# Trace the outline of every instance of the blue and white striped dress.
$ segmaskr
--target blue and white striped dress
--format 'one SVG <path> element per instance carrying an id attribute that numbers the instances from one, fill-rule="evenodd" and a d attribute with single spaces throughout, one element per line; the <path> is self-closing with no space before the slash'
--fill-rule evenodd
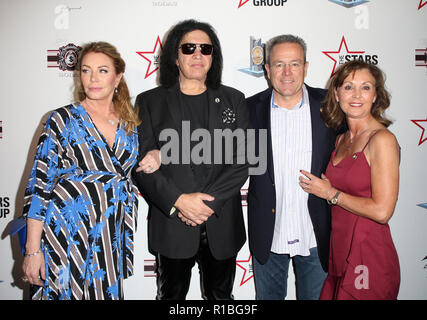
<path id="1" fill-rule="evenodd" d="M 83 106 L 76 104 L 54 110 L 49 117 L 39 141 L 34 163 L 25 194 L 24 203 L 24 215 L 44 222 L 41 245 L 45 257 L 46 279 L 43 286 L 33 295 L 32 299 L 123 299 L 123 279 L 133 274 L 133 236 L 136 228 L 137 214 L 137 189 L 131 178 L 131 170 L 137 161 L 138 151 L 138 139 L 136 131 L 128 135 L 125 130 L 125 124 L 120 122 L 117 128 L 114 145 L 111 149 L 102 135 L 97 129 Z"/>

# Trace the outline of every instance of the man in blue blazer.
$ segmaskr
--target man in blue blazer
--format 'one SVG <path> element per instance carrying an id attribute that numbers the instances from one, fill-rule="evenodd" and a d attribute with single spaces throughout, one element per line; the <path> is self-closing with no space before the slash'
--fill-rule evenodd
<path id="1" fill-rule="evenodd" d="M 303 84 L 309 66 L 306 60 L 306 44 L 301 38 L 291 35 L 283 35 L 271 39 L 266 46 L 266 71 L 271 87 L 247 99 L 252 125 L 256 130 L 267 129 L 267 170 L 263 175 L 251 175 L 248 196 L 248 224 L 249 246 L 253 256 L 256 299 L 284 300 L 287 293 L 287 281 L 289 261 L 293 260 L 296 277 L 296 290 L 298 299 L 318 299 L 328 268 L 330 230 L 331 226 L 330 209 L 326 201 L 304 191 L 299 185 L 300 170 L 304 169 L 318 176 L 325 172 L 336 138 L 336 132 L 326 127 L 320 116 L 320 109 L 326 91 Z M 256 150 L 263 146 L 256 145 Z"/>

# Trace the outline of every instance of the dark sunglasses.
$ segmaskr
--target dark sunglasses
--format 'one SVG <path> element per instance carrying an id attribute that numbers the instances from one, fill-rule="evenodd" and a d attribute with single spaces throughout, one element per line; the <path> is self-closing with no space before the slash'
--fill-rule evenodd
<path id="1" fill-rule="evenodd" d="M 213 45 L 209 44 L 202 44 L 188 43 L 184 43 L 178 48 L 181 48 L 182 53 L 186 55 L 190 55 L 194 53 L 196 49 L 197 46 L 199 46 L 201 54 L 204 55 L 211 55 L 213 50 Z"/>

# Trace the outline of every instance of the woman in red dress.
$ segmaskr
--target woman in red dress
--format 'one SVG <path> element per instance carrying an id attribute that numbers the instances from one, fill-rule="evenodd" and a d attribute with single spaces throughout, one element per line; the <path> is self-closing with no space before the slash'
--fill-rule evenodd
<path id="1" fill-rule="evenodd" d="M 300 184 L 305 191 L 327 200 L 332 206 L 332 225 L 328 276 L 324 284 L 320 299 L 346 300 L 353 299 L 397 299 L 400 282 L 400 272 L 398 256 L 391 237 L 388 221 L 393 214 L 398 196 L 400 148 L 395 137 L 387 128 L 391 123 L 383 114 L 390 104 L 389 95 L 385 89 L 383 73 L 377 66 L 358 61 L 353 61 L 342 65 L 330 81 L 326 103 L 322 111 L 322 118 L 328 126 L 336 129 L 345 123 L 349 129 L 338 137 L 326 173 L 319 178 L 306 171 L 301 171 Z"/>

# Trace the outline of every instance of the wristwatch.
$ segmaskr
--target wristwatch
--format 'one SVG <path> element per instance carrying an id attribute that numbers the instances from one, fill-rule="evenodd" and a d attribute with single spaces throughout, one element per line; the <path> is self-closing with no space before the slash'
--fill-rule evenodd
<path id="1" fill-rule="evenodd" d="M 331 205 L 336 205 L 338 202 L 338 198 L 341 192 L 342 191 L 338 191 L 333 197 L 331 200 L 327 200 L 327 203 Z"/>

